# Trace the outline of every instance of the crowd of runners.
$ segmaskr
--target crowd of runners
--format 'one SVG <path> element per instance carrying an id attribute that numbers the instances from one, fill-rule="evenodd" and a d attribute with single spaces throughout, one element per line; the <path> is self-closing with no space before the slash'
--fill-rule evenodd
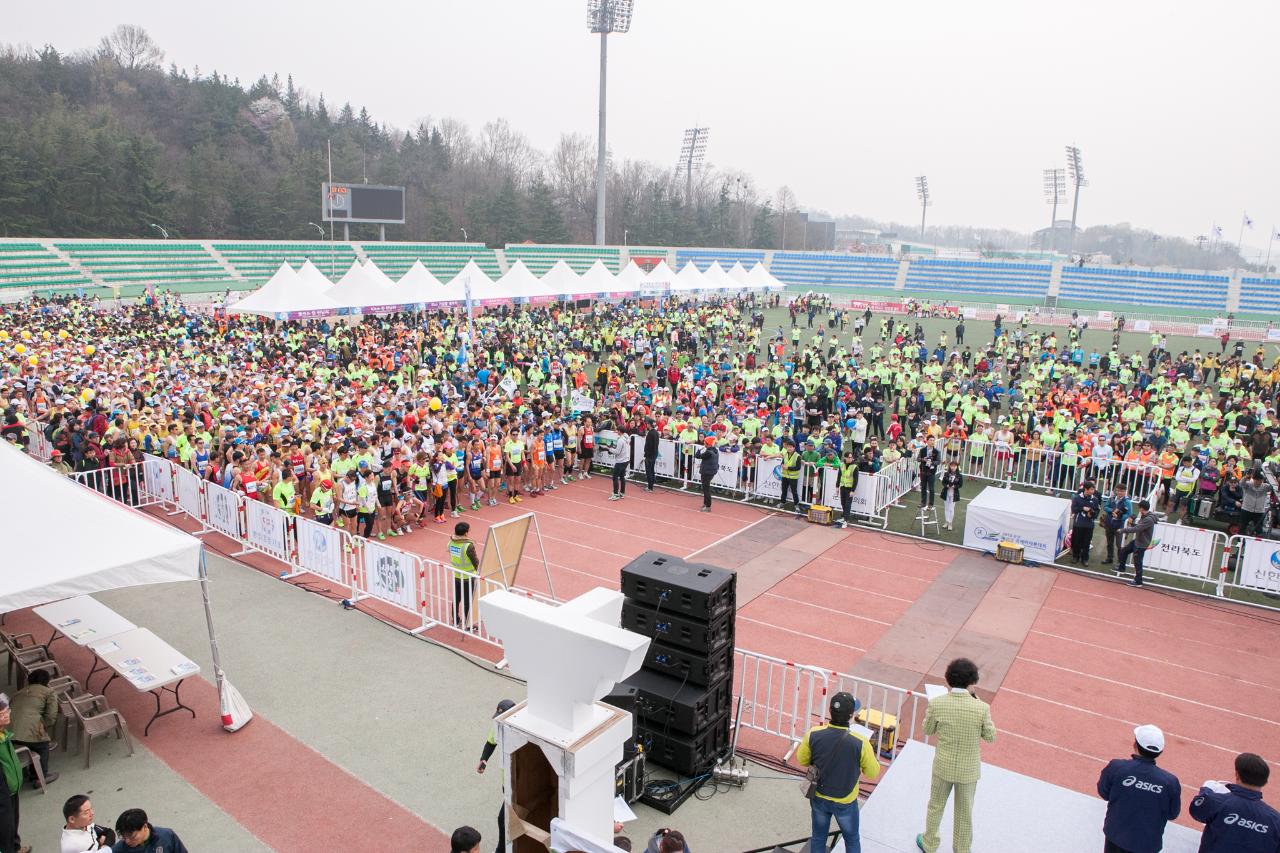
<path id="1" fill-rule="evenodd" d="M 379 539 L 505 502 L 517 504 L 589 476 L 598 431 L 646 432 L 651 426 L 689 451 L 706 443 L 741 453 L 745 470 L 760 457 L 781 456 L 784 464 L 869 470 L 934 445 L 962 468 L 980 451 L 1022 466 L 1053 454 L 1055 472 L 1081 467 L 1105 482 L 1109 471 L 1140 465 L 1164 482 L 1166 509 L 1183 512 L 1192 491 L 1229 510 L 1262 463 L 1280 464 L 1280 359 L 1226 335 L 1202 351 L 1171 351 L 1163 334 L 1113 333 L 1110 347 L 1086 347 L 1083 322 L 1051 330 L 999 317 L 983 340 L 967 340 L 965 320 L 948 316 L 943 331 L 927 337 L 920 317 L 940 315 L 933 309 L 898 315 L 839 309 L 823 296 L 756 295 L 732 299 L 489 309 L 469 324 L 459 312 L 288 322 L 198 310 L 166 295 L 111 309 L 83 299 L 32 300 L 0 308 L 4 438 L 27 446 L 37 430 L 56 451 L 54 466 L 67 472 L 126 466 L 150 452 L 247 496 Z"/>

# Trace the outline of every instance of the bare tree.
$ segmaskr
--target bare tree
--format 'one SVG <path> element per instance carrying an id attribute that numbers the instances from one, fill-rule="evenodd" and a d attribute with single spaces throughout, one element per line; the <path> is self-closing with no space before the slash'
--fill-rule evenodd
<path id="1" fill-rule="evenodd" d="M 120 24 L 111 33 L 102 38 L 99 44 L 99 53 L 127 70 L 136 70 L 158 68 L 165 55 L 142 26 L 128 24 Z"/>
<path id="2" fill-rule="evenodd" d="M 796 209 L 797 201 L 793 192 L 788 186 L 784 185 L 777 192 L 776 200 L 781 222 L 781 228 L 780 249 L 784 250 L 787 248 L 786 241 L 788 214 Z"/>
<path id="3" fill-rule="evenodd" d="M 510 176 L 517 185 L 523 185 L 540 166 L 541 156 L 530 144 L 525 136 L 511 127 L 507 120 L 501 118 L 484 124 L 480 140 L 480 155 L 485 171 L 498 180 Z"/>
<path id="4" fill-rule="evenodd" d="M 593 138 L 580 134 L 562 134 L 550 158 L 550 178 L 557 196 L 566 213 L 566 221 L 575 240 L 588 241 L 594 229 L 596 152 Z"/>

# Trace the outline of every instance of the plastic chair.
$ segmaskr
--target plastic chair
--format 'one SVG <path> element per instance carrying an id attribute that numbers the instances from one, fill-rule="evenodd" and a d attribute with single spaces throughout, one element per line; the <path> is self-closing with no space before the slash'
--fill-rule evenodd
<path id="1" fill-rule="evenodd" d="M 61 676 L 51 680 L 49 685 L 58 697 L 59 715 L 55 725 L 53 734 L 63 752 L 67 752 L 69 748 L 69 735 L 74 725 L 78 727 L 78 721 L 71 706 L 71 699 L 76 698 L 83 698 L 91 694 L 83 692 L 78 682 L 72 676 Z M 62 735 L 58 737 L 59 727 Z"/>
<path id="2" fill-rule="evenodd" d="M 123 739 L 128 747 L 130 757 L 134 750 L 124 717 L 116 710 L 112 709 L 104 696 L 98 695 L 87 695 L 70 700 L 71 707 L 80 724 L 86 756 L 85 768 L 91 767 L 92 742 L 96 737 L 115 733 L 118 739 Z"/>
<path id="3" fill-rule="evenodd" d="M 36 643 L 34 636 L 30 633 L 13 634 L 6 632 L 0 632 L 4 645 L 4 651 L 8 653 L 7 674 L 8 681 L 13 681 L 18 659 L 30 657 L 41 654 L 45 660 L 51 659 L 47 645 Z M 25 646 L 23 642 L 29 642 Z"/>
<path id="4" fill-rule="evenodd" d="M 25 684 L 30 673 L 39 670 L 47 670 L 52 680 L 63 675 L 59 665 L 48 653 L 47 647 L 41 646 L 36 646 L 24 649 L 19 649 L 16 653 L 11 650 L 10 659 L 11 663 L 15 665 L 18 675 L 17 682 L 19 689 Z"/>
<path id="5" fill-rule="evenodd" d="M 29 766 L 33 769 L 41 795 L 47 794 L 44 774 L 39 762 L 35 758 L 28 747 L 23 746 L 14 748 L 15 754 L 19 762 L 20 767 L 24 768 Z"/>

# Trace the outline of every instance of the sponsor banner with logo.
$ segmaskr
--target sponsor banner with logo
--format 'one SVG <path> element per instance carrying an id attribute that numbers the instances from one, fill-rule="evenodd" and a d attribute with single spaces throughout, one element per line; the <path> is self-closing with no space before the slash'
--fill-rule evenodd
<path id="1" fill-rule="evenodd" d="M 757 457 L 755 482 L 753 491 L 756 496 L 774 500 L 780 500 L 782 494 L 781 457 L 776 456 L 771 458 Z"/>
<path id="2" fill-rule="evenodd" d="M 1109 311 L 1097 311 L 1097 320 L 1101 323 L 1105 323 L 1110 324 L 1113 320 L 1113 312 Z"/>
<path id="3" fill-rule="evenodd" d="M 724 489 L 735 490 L 739 488 L 739 473 L 742 455 L 740 451 L 723 451 L 719 452 L 719 468 L 712 480 L 712 485 Z"/>
<path id="4" fill-rule="evenodd" d="M 859 476 L 858 482 L 852 494 L 851 511 L 854 515 L 875 516 L 875 497 L 878 484 L 878 476 L 862 472 Z M 822 503 L 834 510 L 835 517 L 839 518 L 842 512 L 839 483 L 839 469 L 825 469 L 823 473 L 822 488 Z"/>
<path id="5" fill-rule="evenodd" d="M 1214 551 L 1214 533 L 1203 529 L 1159 522 L 1153 531 L 1152 543 L 1145 553 L 1144 568 L 1157 570 L 1173 574 L 1199 578 L 1208 578 L 1211 574 Z"/>
<path id="6" fill-rule="evenodd" d="M 193 518 L 202 520 L 201 491 L 202 480 L 189 470 L 172 465 L 173 476 L 176 486 L 176 503 L 185 512 Z"/>
<path id="7" fill-rule="evenodd" d="M 1220 333 L 1218 332 L 1213 324 L 1198 324 L 1196 328 L 1195 337 L 1218 337 Z"/>
<path id="8" fill-rule="evenodd" d="M 1221 317 L 1215 317 L 1212 322 L 1213 327 L 1220 333 L 1228 329 L 1229 327 L 1229 323 L 1228 319 Z"/>
<path id="9" fill-rule="evenodd" d="M 1280 328 L 1271 328 L 1266 330 L 1266 340 L 1269 342 L 1280 342 Z"/>
<path id="10" fill-rule="evenodd" d="M 979 314 L 978 308 L 975 306 L 967 306 L 962 309 L 962 314 L 965 319 L 977 319 Z"/>
<path id="11" fill-rule="evenodd" d="M 246 518 L 246 533 L 245 538 L 250 545 L 288 563 L 291 553 L 288 544 L 288 515 L 282 511 L 255 500 L 245 500 Z"/>
<path id="12" fill-rule="evenodd" d="M 593 410 L 595 406 L 594 400 L 577 389 L 571 390 L 571 409 L 574 413 L 589 412 Z"/>
<path id="13" fill-rule="evenodd" d="M 676 458 L 677 450 L 675 441 L 667 439 L 660 439 L 655 464 L 655 477 L 677 478 Z M 644 472 L 644 445 L 645 437 L 641 435 L 632 435 L 631 471 Z"/>
<path id="14" fill-rule="evenodd" d="M 208 523 L 210 527 L 227 536 L 237 540 L 241 537 L 240 524 L 240 495 L 213 483 L 206 483 L 206 496 L 208 512 Z"/>
<path id="15" fill-rule="evenodd" d="M 1039 563 L 1052 563 L 1061 551 L 1069 524 L 1070 500 L 987 486 L 968 506 L 965 516 L 963 545 L 993 553 L 1000 542 L 1011 542 L 1023 546 L 1025 559 Z"/>
<path id="16" fill-rule="evenodd" d="M 415 578 L 416 561 L 413 556 L 405 552 L 366 540 L 364 546 L 365 591 L 369 594 L 415 613 L 417 609 Z"/>
<path id="17" fill-rule="evenodd" d="M 1237 585 L 1245 587 L 1274 591 L 1280 591 L 1280 542 L 1250 538 L 1242 540 L 1244 545 L 1237 572 Z"/>
<path id="18" fill-rule="evenodd" d="M 336 529 L 305 518 L 297 518 L 296 523 L 296 533 L 299 566 L 307 571 L 340 583 L 344 583 L 342 559 L 342 534 Z"/>
<path id="19" fill-rule="evenodd" d="M 1151 332 L 1151 321 L 1144 319 L 1133 320 L 1133 331 L 1138 332 Z"/>
<path id="20" fill-rule="evenodd" d="M 175 500 L 173 485 L 172 466 L 165 460 L 148 454 L 144 458 L 143 466 L 144 484 L 147 493 L 161 501 L 172 504 Z"/>

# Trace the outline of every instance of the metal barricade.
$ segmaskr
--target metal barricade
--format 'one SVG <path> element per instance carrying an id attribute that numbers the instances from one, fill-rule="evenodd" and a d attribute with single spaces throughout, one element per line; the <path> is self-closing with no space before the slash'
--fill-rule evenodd
<path id="1" fill-rule="evenodd" d="M 37 421 L 27 423 L 27 431 L 29 436 L 28 449 L 28 454 L 42 462 L 48 462 L 52 457 L 53 447 L 51 442 L 45 436 L 43 430 L 44 425 Z"/>
<path id="2" fill-rule="evenodd" d="M 1254 536 L 1237 534 L 1229 539 L 1223 553 L 1220 569 L 1219 594 L 1224 597 L 1274 609 L 1280 606 L 1280 540 L 1258 538 Z"/>
<path id="3" fill-rule="evenodd" d="M 870 729 L 872 733 L 871 742 L 878 756 L 890 762 L 907 740 L 915 739 L 918 731 L 922 733 L 923 716 L 927 701 L 923 695 L 912 691 L 841 673 L 832 673 L 829 682 L 833 692 L 849 692 L 861 706 L 853 721 Z M 821 716 L 826 719 L 827 709 L 825 702 L 821 709 Z"/>
<path id="4" fill-rule="evenodd" d="M 143 463 L 133 463 L 122 466 L 113 466 L 75 473 L 73 479 L 85 486 L 128 506 L 137 507 L 145 506 L 155 502 L 146 495 L 143 488 Z"/>
<path id="5" fill-rule="evenodd" d="M 149 454 L 144 454 L 143 465 L 143 490 L 155 502 L 171 505 L 176 504 L 176 498 L 173 479 L 173 464 L 162 458 Z"/>
<path id="6" fill-rule="evenodd" d="M 746 728 L 783 738 L 789 745 L 784 757 L 789 758 L 810 726 L 822 718 L 828 689 L 828 676 L 823 670 L 740 649 L 734 649 L 734 694 L 742 700 L 741 714 L 736 723 Z"/>

